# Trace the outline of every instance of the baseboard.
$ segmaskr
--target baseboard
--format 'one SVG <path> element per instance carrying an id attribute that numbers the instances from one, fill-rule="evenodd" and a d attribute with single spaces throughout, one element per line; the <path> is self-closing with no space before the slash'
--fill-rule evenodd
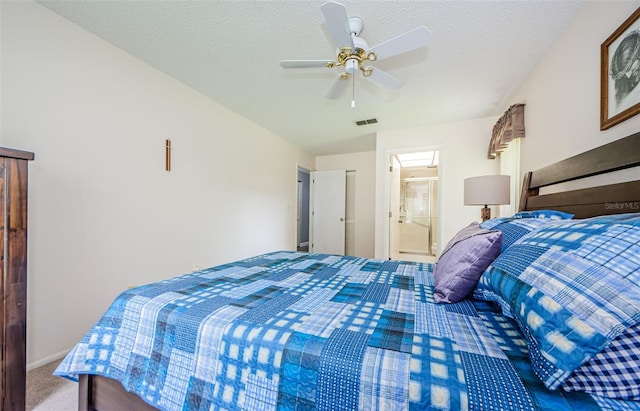
<path id="1" fill-rule="evenodd" d="M 31 363 L 27 364 L 27 371 L 29 371 L 33 369 L 38 368 L 49 363 L 60 359 L 66 356 L 71 350 L 72 349 L 68 349 L 51 355 L 39 360 L 35 361 Z"/>
<path id="2" fill-rule="evenodd" d="M 309 245 L 309 242 L 307 241 L 305 242 L 303 242 L 298 245 L 300 247 L 305 247 Z"/>

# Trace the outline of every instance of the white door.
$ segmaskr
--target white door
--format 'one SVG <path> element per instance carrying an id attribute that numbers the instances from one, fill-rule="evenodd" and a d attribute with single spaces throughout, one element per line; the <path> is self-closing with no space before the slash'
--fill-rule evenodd
<path id="1" fill-rule="evenodd" d="M 400 237 L 400 230 L 399 226 L 402 222 L 400 218 L 400 202 L 401 180 L 401 165 L 396 157 L 392 155 L 390 163 L 389 185 L 390 189 L 389 196 L 389 255 L 390 259 L 400 259 L 399 251 Z"/>
<path id="2" fill-rule="evenodd" d="M 311 189 L 312 205 L 311 228 L 312 235 L 310 251 L 316 253 L 323 253 L 344 255 L 345 247 L 346 170 L 337 170 L 335 171 L 316 171 L 311 173 Z"/>

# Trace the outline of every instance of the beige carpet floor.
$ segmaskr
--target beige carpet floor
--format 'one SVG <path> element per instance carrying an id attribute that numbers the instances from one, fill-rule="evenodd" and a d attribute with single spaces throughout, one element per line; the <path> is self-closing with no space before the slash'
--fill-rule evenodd
<path id="1" fill-rule="evenodd" d="M 77 398 L 78 392 L 77 384 L 64 378 L 53 376 L 52 373 L 55 369 L 60 361 L 56 361 L 27 372 L 26 391 L 26 411 L 70 411 L 77 410 L 78 406 Z"/>

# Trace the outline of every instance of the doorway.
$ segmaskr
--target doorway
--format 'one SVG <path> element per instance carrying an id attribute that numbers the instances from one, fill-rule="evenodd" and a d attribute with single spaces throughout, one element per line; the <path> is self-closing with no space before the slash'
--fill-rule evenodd
<path id="1" fill-rule="evenodd" d="M 390 160 L 391 164 L 389 200 L 390 220 L 389 230 L 390 236 L 389 247 L 389 255 L 391 259 L 425 262 L 434 262 L 438 247 L 438 179 L 439 169 L 438 164 L 439 156 L 437 150 L 392 154 Z"/>
<path id="2" fill-rule="evenodd" d="M 310 174 L 309 170 L 298 167 L 297 174 L 297 198 L 298 202 L 297 211 L 297 239 L 296 243 L 297 247 L 297 251 L 309 251 L 309 240 L 310 212 L 309 208 L 310 202 Z"/>

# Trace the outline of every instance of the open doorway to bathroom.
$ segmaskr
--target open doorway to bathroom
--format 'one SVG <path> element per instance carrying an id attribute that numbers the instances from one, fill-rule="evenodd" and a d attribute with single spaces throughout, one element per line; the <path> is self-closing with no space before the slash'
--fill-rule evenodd
<path id="1" fill-rule="evenodd" d="M 390 201 L 390 257 L 394 259 L 423 262 L 434 262 L 438 246 L 438 164 L 439 156 L 437 150 L 393 154 L 391 160 Z"/>

